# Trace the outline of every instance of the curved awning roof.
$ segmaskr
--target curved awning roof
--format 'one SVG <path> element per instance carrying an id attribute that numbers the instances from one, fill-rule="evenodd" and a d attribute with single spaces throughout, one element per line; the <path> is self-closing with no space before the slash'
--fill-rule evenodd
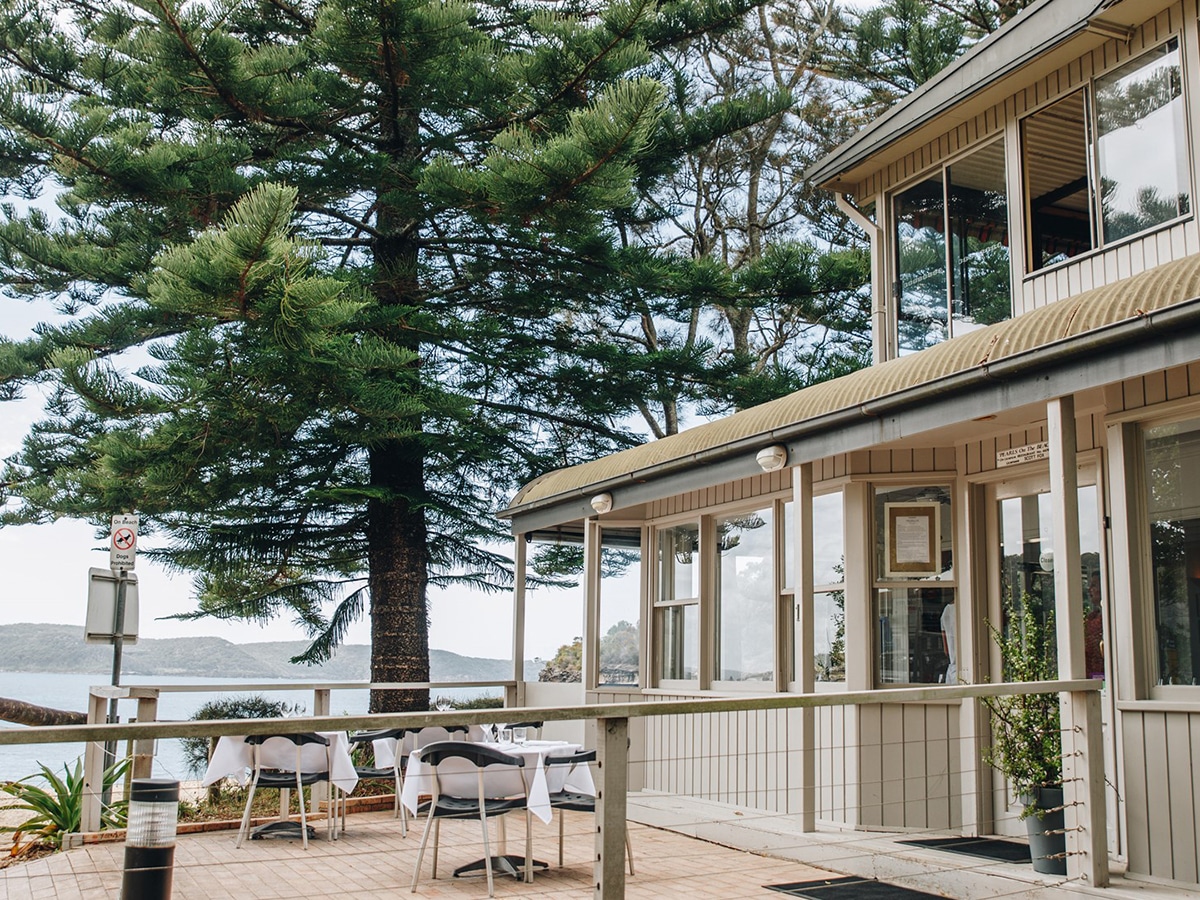
<path id="1" fill-rule="evenodd" d="M 881 418 L 901 409 L 969 390 L 972 385 L 1027 377 L 1049 365 L 1101 355 L 1113 356 L 1138 339 L 1162 340 L 1158 312 L 1177 306 L 1188 323 L 1200 321 L 1200 255 L 1165 264 L 1114 284 L 1103 286 L 903 357 L 824 382 L 724 418 L 590 462 L 546 473 L 523 486 L 501 517 L 510 518 L 563 503 L 562 516 L 549 516 L 563 522 L 589 514 L 587 499 L 600 491 L 614 491 L 628 485 L 642 485 L 683 470 L 699 468 L 748 451 L 748 474 L 759 471 L 753 467 L 753 452 L 770 443 L 786 442 L 817 433 L 832 434 L 868 417 Z M 1113 381 L 1110 371 L 1087 376 L 1098 384 L 1077 380 L 1077 389 Z"/>

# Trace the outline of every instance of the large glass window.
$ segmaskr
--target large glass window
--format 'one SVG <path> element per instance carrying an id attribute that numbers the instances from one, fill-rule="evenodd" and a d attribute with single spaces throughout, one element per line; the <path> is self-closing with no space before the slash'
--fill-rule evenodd
<path id="1" fill-rule="evenodd" d="M 897 344 L 900 354 L 917 351 L 950 337 L 1008 318 L 1011 312 L 1006 191 L 1003 145 L 996 141 L 895 196 L 894 207 L 897 284 Z"/>
<path id="2" fill-rule="evenodd" d="M 876 538 L 875 609 L 878 684 L 935 684 L 954 679 L 950 649 L 956 626 L 950 489 L 944 485 L 878 487 L 875 492 L 875 534 Z"/>
<path id="3" fill-rule="evenodd" d="M 1089 100 L 1086 90 L 1077 91 L 1024 119 L 1022 131 L 1031 270 L 1051 265 L 1092 249 L 1173 220 L 1190 212 L 1190 181 L 1178 41 L 1174 39 L 1095 79 Z"/>
<path id="4" fill-rule="evenodd" d="M 839 492 L 818 495 L 813 498 L 814 624 L 814 646 L 815 680 L 819 682 L 845 682 L 845 615 L 843 493 Z"/>
<path id="5" fill-rule="evenodd" d="M 657 530 L 657 566 L 659 582 L 655 601 L 658 671 L 659 680 L 696 680 L 699 676 L 699 576 L 700 569 L 699 528 L 694 522 Z"/>
<path id="6" fill-rule="evenodd" d="M 774 679 L 774 647 L 775 605 L 773 508 L 768 506 L 759 510 L 722 517 L 716 520 L 717 547 L 716 570 L 716 678 L 723 681 L 769 681 Z"/>
<path id="7" fill-rule="evenodd" d="M 601 569 L 599 607 L 599 686 L 635 686 L 638 682 L 640 655 L 639 629 L 641 580 L 641 529 L 636 527 L 615 528 L 609 527 L 601 530 Z"/>
<path id="8" fill-rule="evenodd" d="M 1158 650 L 1158 679 L 1160 684 L 1200 685 L 1200 479 L 1195 475 L 1200 469 L 1200 419 L 1145 429 L 1145 470 Z"/>
<path id="9" fill-rule="evenodd" d="M 1187 148 L 1178 42 L 1174 40 L 1095 80 L 1097 152 L 1100 176 L 1101 213 L 1103 241 L 1113 241 L 1174 219 L 1191 211 Z"/>

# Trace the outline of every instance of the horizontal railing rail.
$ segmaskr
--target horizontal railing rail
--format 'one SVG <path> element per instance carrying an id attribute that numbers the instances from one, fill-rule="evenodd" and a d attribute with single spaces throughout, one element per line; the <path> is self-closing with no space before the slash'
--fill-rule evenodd
<path id="1" fill-rule="evenodd" d="M 504 717 L 548 721 L 571 721 L 593 719 L 634 718 L 750 710 L 791 709 L 971 699 L 993 696 L 1099 691 L 1103 682 L 1093 679 L 1000 683 L 812 694 L 771 694 L 607 704 L 587 704 L 563 707 L 505 707 Z M 283 724 L 290 731 L 337 730 L 353 731 L 400 727 L 413 728 L 444 723 L 465 724 L 491 724 L 498 718 L 496 709 L 349 715 L 303 716 L 272 719 L 244 719 L 51 726 L 0 729 L 0 745 L 116 740 L 149 740 L 166 738 L 219 736 L 223 734 L 266 734 L 278 732 Z M 420 686 L 414 684 L 386 684 L 375 688 L 404 689 Z M 338 689 L 338 684 L 329 684 L 321 689 Z"/>
<path id="2" fill-rule="evenodd" d="M 84 741 L 93 747 L 101 742 L 130 741 L 146 746 L 152 740 L 311 731 L 352 731 L 450 724 L 480 725 L 527 719 L 545 722 L 594 721 L 597 761 L 594 896 L 603 900 L 624 897 L 624 861 L 630 752 L 629 721 L 662 717 L 777 710 L 813 710 L 817 708 L 932 703 L 1020 695 L 1058 693 L 1064 702 L 1064 751 L 1083 776 L 1068 777 L 1068 834 L 1072 875 L 1099 885 L 1107 882 L 1103 821 L 1085 823 L 1084 812 L 1103 808 L 1103 772 L 1099 749 L 1101 680 L 1088 679 L 1033 682 L 947 685 L 833 693 L 708 696 L 549 707 L 509 707 L 466 710 L 299 716 L 269 719 L 235 719 L 101 724 L 94 715 L 92 724 L 0 729 L 0 746 Z M 347 689 L 409 689 L 426 687 L 425 683 L 378 684 L 331 682 L 301 686 L 319 692 Z M 88 785 L 100 784 L 99 754 L 93 752 L 93 762 L 86 765 Z M 155 685 L 129 686 L 131 699 L 143 692 L 153 693 Z M 94 714 L 102 711 L 101 697 L 93 695 Z M 99 825 L 98 807 L 84 822 L 93 821 Z M 95 807 L 96 797 L 87 797 L 84 804 Z M 255 686 L 235 685 L 233 689 L 245 691 Z M 171 685 L 170 690 L 188 689 L 186 685 Z M 214 690 L 212 684 L 195 689 Z M 280 687 L 295 690 L 295 683 Z M 811 779 L 804 790 L 813 790 Z"/>

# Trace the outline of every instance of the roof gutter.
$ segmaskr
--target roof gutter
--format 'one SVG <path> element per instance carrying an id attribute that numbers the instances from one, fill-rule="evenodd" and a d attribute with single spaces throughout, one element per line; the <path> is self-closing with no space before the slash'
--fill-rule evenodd
<path id="1" fill-rule="evenodd" d="M 743 438 L 728 444 L 699 451 L 636 471 L 500 511 L 497 517 L 510 518 L 633 484 L 645 482 L 692 467 L 721 461 L 772 443 L 789 441 L 861 421 L 865 417 L 876 418 L 948 393 L 962 391 L 983 383 L 1005 380 L 1077 358 L 1082 358 L 1113 346 L 1148 340 L 1155 335 L 1200 325 L 1200 296 L 1163 309 L 1142 313 L 1136 317 L 1100 327 L 1081 335 L 1062 339 L 992 362 L 988 362 L 851 407 Z"/>

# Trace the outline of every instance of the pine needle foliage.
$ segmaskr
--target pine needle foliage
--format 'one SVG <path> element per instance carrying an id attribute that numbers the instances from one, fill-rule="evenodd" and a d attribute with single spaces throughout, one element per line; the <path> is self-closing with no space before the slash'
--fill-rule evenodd
<path id="1" fill-rule="evenodd" d="M 578 339 L 580 314 L 610 300 L 609 286 L 642 266 L 622 245 L 619 226 L 649 182 L 671 170 L 680 143 L 656 60 L 663 50 L 734 25 L 753 4 L 747 0 L 626 0 L 550 3 L 533 0 L 218 0 L 188 4 L 179 0 L 0 0 L 0 289 L 12 300 L 38 300 L 71 317 L 20 341 L 0 340 L 0 396 L 14 399 L 35 383 L 48 393 L 46 412 L 0 475 L 3 525 L 82 516 L 101 526 L 114 511 L 138 511 L 154 557 L 195 577 L 198 615 L 259 619 L 288 615 L 313 638 L 305 660 L 326 659 L 353 620 L 371 617 L 374 682 L 428 680 L 426 588 L 456 582 L 495 590 L 512 583 L 510 560 L 481 548 L 503 535 L 493 515 L 518 485 L 539 473 L 637 442 L 621 423 L 634 404 L 623 382 L 603 379 L 604 354 Z M 708 113 L 707 137 L 751 120 L 754 103 Z M 373 696 L 372 711 L 428 708 L 424 691 Z M 668 358 L 664 363 L 701 371 L 703 356 Z"/>

